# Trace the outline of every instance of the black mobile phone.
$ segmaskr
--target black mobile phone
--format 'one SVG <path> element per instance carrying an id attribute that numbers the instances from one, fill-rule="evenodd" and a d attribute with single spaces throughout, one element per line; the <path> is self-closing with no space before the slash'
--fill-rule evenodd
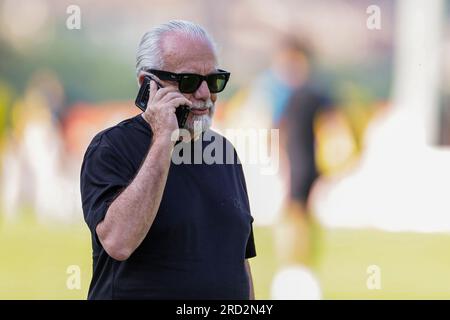
<path id="1" fill-rule="evenodd" d="M 150 81 L 152 80 L 149 76 L 145 76 L 143 80 L 142 84 L 135 100 L 135 105 L 139 108 L 144 112 L 145 112 L 149 98 L 149 91 Z M 187 105 L 183 105 L 176 108 L 176 115 L 178 123 L 178 128 L 184 128 L 184 126 L 188 117 L 190 108 Z M 163 88 L 158 82 L 154 80 L 157 84 L 158 89 Z"/>

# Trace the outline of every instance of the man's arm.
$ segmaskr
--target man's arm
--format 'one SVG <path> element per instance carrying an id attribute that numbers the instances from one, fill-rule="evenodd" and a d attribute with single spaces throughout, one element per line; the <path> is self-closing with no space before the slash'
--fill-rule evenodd
<path id="1" fill-rule="evenodd" d="M 248 260 L 246 258 L 245 263 L 245 267 L 248 275 L 249 283 L 250 292 L 249 299 L 251 300 L 255 300 L 254 289 L 252 277 L 250 265 Z"/>
<path id="2" fill-rule="evenodd" d="M 170 165 L 171 152 L 173 145 L 172 141 L 155 140 L 150 149 L 141 167 L 133 181 L 128 186 L 114 201 L 110 206 L 105 216 L 104 220 L 99 223 L 96 228 L 96 232 L 103 247 L 110 256 L 115 259 L 121 261 L 126 260 L 142 242 L 149 230 L 154 220 L 159 207 L 167 178 Z"/>
<path id="3" fill-rule="evenodd" d="M 142 115 L 149 124 L 153 133 L 152 144 L 142 165 L 134 179 L 120 195 L 110 205 L 103 220 L 97 225 L 96 230 L 99 239 L 106 252 L 113 258 L 120 261 L 127 260 L 145 238 L 155 218 L 160 205 L 170 166 L 171 156 L 175 142 L 172 138 L 172 134 L 178 127 L 175 111 L 177 106 L 185 104 L 191 105 L 192 103 L 178 92 L 175 87 L 169 87 L 158 90 L 155 83 L 151 80 L 150 87 L 150 97 L 146 111 Z"/>

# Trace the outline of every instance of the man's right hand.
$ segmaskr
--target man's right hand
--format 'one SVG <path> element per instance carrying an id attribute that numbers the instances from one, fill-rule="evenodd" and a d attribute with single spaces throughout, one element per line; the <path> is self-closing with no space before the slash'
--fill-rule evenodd
<path id="1" fill-rule="evenodd" d="M 173 86 L 168 86 L 158 90 L 156 82 L 151 79 L 149 89 L 149 98 L 146 110 L 143 114 L 144 119 L 148 122 L 152 130 L 154 139 L 167 139 L 175 142 L 178 137 L 172 137 L 173 132 L 178 129 L 178 124 L 175 112 L 177 107 L 184 105 L 192 106 L 192 103 L 184 96 L 179 92 L 177 87 Z"/>

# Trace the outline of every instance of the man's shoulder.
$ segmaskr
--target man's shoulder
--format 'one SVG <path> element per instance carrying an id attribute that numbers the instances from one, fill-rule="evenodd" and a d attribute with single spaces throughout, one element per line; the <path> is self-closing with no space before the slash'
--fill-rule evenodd
<path id="1" fill-rule="evenodd" d="M 211 141 L 218 142 L 222 142 L 224 146 L 226 146 L 230 148 L 235 151 L 235 148 L 233 144 L 229 139 L 219 132 L 209 128 L 204 134 L 204 139 Z"/>
<path id="2" fill-rule="evenodd" d="M 151 134 L 150 130 L 146 128 L 144 124 L 140 123 L 139 119 L 140 115 L 138 115 L 124 120 L 99 132 L 93 137 L 86 150 L 85 155 L 94 152 L 100 148 L 105 151 L 108 150 L 118 152 L 126 147 L 126 145 L 133 144 L 133 139 L 136 139 L 139 131 L 144 134 Z"/>
<path id="3" fill-rule="evenodd" d="M 124 120 L 97 133 L 93 138 L 90 144 L 90 146 L 98 145 L 105 146 L 117 144 L 123 142 L 130 142 L 130 137 L 138 130 L 145 129 L 139 120 L 140 115 L 139 115 Z"/>
<path id="4" fill-rule="evenodd" d="M 210 128 L 204 132 L 204 136 L 205 135 L 209 137 L 214 137 L 214 139 L 222 139 L 228 143 L 231 143 L 224 135 L 217 131 L 211 128 Z"/>

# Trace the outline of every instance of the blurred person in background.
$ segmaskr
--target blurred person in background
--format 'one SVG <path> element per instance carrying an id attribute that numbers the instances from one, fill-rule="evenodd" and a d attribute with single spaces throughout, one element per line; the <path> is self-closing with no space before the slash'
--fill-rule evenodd
<path id="1" fill-rule="evenodd" d="M 63 142 L 59 122 L 59 114 L 63 105 L 64 97 L 64 90 L 56 74 L 49 70 L 41 69 L 33 74 L 26 89 L 23 99 L 19 100 L 13 105 L 11 113 L 12 123 L 12 131 L 6 147 L 3 162 L 2 204 L 4 213 L 11 218 L 23 209 L 31 209 L 40 221 L 53 220 L 68 222 L 74 218 L 77 207 L 69 205 L 66 200 L 72 189 L 70 180 L 66 178 L 63 162 Z"/>
<path id="2" fill-rule="evenodd" d="M 252 190 L 250 201 L 257 220 L 261 224 L 273 223 L 279 213 L 288 189 L 286 184 L 288 173 L 288 163 L 285 148 L 285 138 L 280 128 L 287 104 L 293 92 L 305 82 L 305 69 L 307 68 L 303 45 L 294 35 L 281 33 L 279 42 L 275 46 L 268 67 L 262 70 L 249 85 L 242 88 L 229 100 L 224 111 L 222 124 L 220 129 L 224 130 L 229 128 L 243 130 L 250 135 L 257 130 L 259 136 L 264 137 L 254 149 L 268 153 L 267 157 L 273 161 L 274 152 L 276 151 L 276 162 L 280 164 L 274 174 L 266 174 L 262 173 L 266 166 L 265 161 L 260 159 L 257 164 L 249 163 L 243 163 L 249 186 Z M 279 139 L 274 142 L 270 131 L 278 131 Z M 238 144 L 236 146 L 241 155 L 247 151 Z M 276 143 L 278 149 L 271 150 Z M 260 201 L 268 198 L 272 201 Z"/>
<path id="3" fill-rule="evenodd" d="M 224 117 L 227 124 L 243 128 L 248 127 L 252 128 L 256 126 L 263 128 L 279 128 L 288 102 L 293 92 L 305 82 L 305 71 L 306 65 L 304 44 L 298 40 L 295 36 L 282 34 L 271 60 L 270 66 L 259 74 L 249 86 L 239 91 L 227 105 L 226 113 Z"/>
<path id="4" fill-rule="evenodd" d="M 317 240 L 317 235 L 312 233 L 312 219 L 308 207 L 308 200 L 314 183 L 319 176 L 316 159 L 316 139 L 315 135 L 318 117 L 322 113 L 332 110 L 332 103 L 330 98 L 314 79 L 313 60 L 311 45 L 305 40 L 292 36 L 285 39 L 282 49 L 287 57 L 285 61 L 292 61 L 279 72 L 292 89 L 286 100 L 280 99 L 282 106 L 275 109 L 274 116 L 274 124 L 280 126 L 280 136 L 282 148 L 282 162 L 285 166 L 283 170 L 284 180 L 288 182 L 286 200 L 279 219 L 275 227 L 275 238 L 278 258 L 282 268 L 274 281 L 273 294 L 275 298 L 289 298 L 289 292 L 280 293 L 278 281 L 283 282 L 281 272 L 286 269 L 295 270 L 296 266 L 299 273 L 299 286 L 305 286 L 305 282 L 311 282 L 310 288 L 318 294 L 308 294 L 300 293 L 299 296 L 315 298 L 319 298 L 319 287 L 308 268 L 311 264 L 313 240 Z M 292 283 L 294 278 L 285 280 Z"/>
<path id="5" fill-rule="evenodd" d="M 218 92 L 225 88 L 226 82 L 217 90 L 217 55 L 212 39 L 203 28 L 191 22 L 175 20 L 155 27 L 143 36 L 137 51 L 137 80 L 141 85 L 145 76 L 151 76 L 148 105 L 146 111 L 96 135 L 86 151 L 81 171 L 81 191 L 84 216 L 92 235 L 93 261 L 93 273 L 88 299 L 254 299 L 252 279 L 248 259 L 256 256 L 250 210 L 244 176 L 241 164 L 174 164 L 172 157 L 175 146 L 174 132 L 179 132 L 175 110 L 183 104 L 191 107 L 185 127 L 195 138 L 180 143 L 199 144 L 202 149 L 208 146 L 197 134 L 193 127 L 199 123 L 202 133 L 209 132 Z M 215 142 L 223 137 L 213 132 Z M 191 73 L 176 77 L 174 73 Z M 156 80 L 164 87 L 158 90 Z M 192 90 L 183 89 L 187 83 Z"/>
<path id="6" fill-rule="evenodd" d="M 308 198 L 313 184 L 318 175 L 316 163 L 315 136 L 315 127 L 319 114 L 329 109 L 331 102 L 318 83 L 314 80 L 312 66 L 313 59 L 311 45 L 305 38 L 294 34 L 282 34 L 269 66 L 248 87 L 241 90 L 232 98 L 227 107 L 224 127 L 229 126 L 247 129 L 279 129 L 279 142 L 280 170 L 274 175 L 266 176 L 261 173 L 258 166 L 244 165 L 252 193 L 251 204 L 259 221 L 269 221 L 268 216 L 272 216 L 272 220 L 275 224 L 275 239 L 276 255 L 281 267 L 273 283 L 272 298 L 304 298 L 320 296 L 320 289 L 315 278 L 306 266 L 310 265 L 311 244 L 310 217 L 307 207 Z M 293 266 L 302 266 L 302 275 L 284 278 L 282 271 Z M 297 288 L 292 293 L 289 288 L 292 285 Z M 261 200 L 270 197 L 270 203 Z M 313 284 L 305 285 L 305 281 Z"/>

